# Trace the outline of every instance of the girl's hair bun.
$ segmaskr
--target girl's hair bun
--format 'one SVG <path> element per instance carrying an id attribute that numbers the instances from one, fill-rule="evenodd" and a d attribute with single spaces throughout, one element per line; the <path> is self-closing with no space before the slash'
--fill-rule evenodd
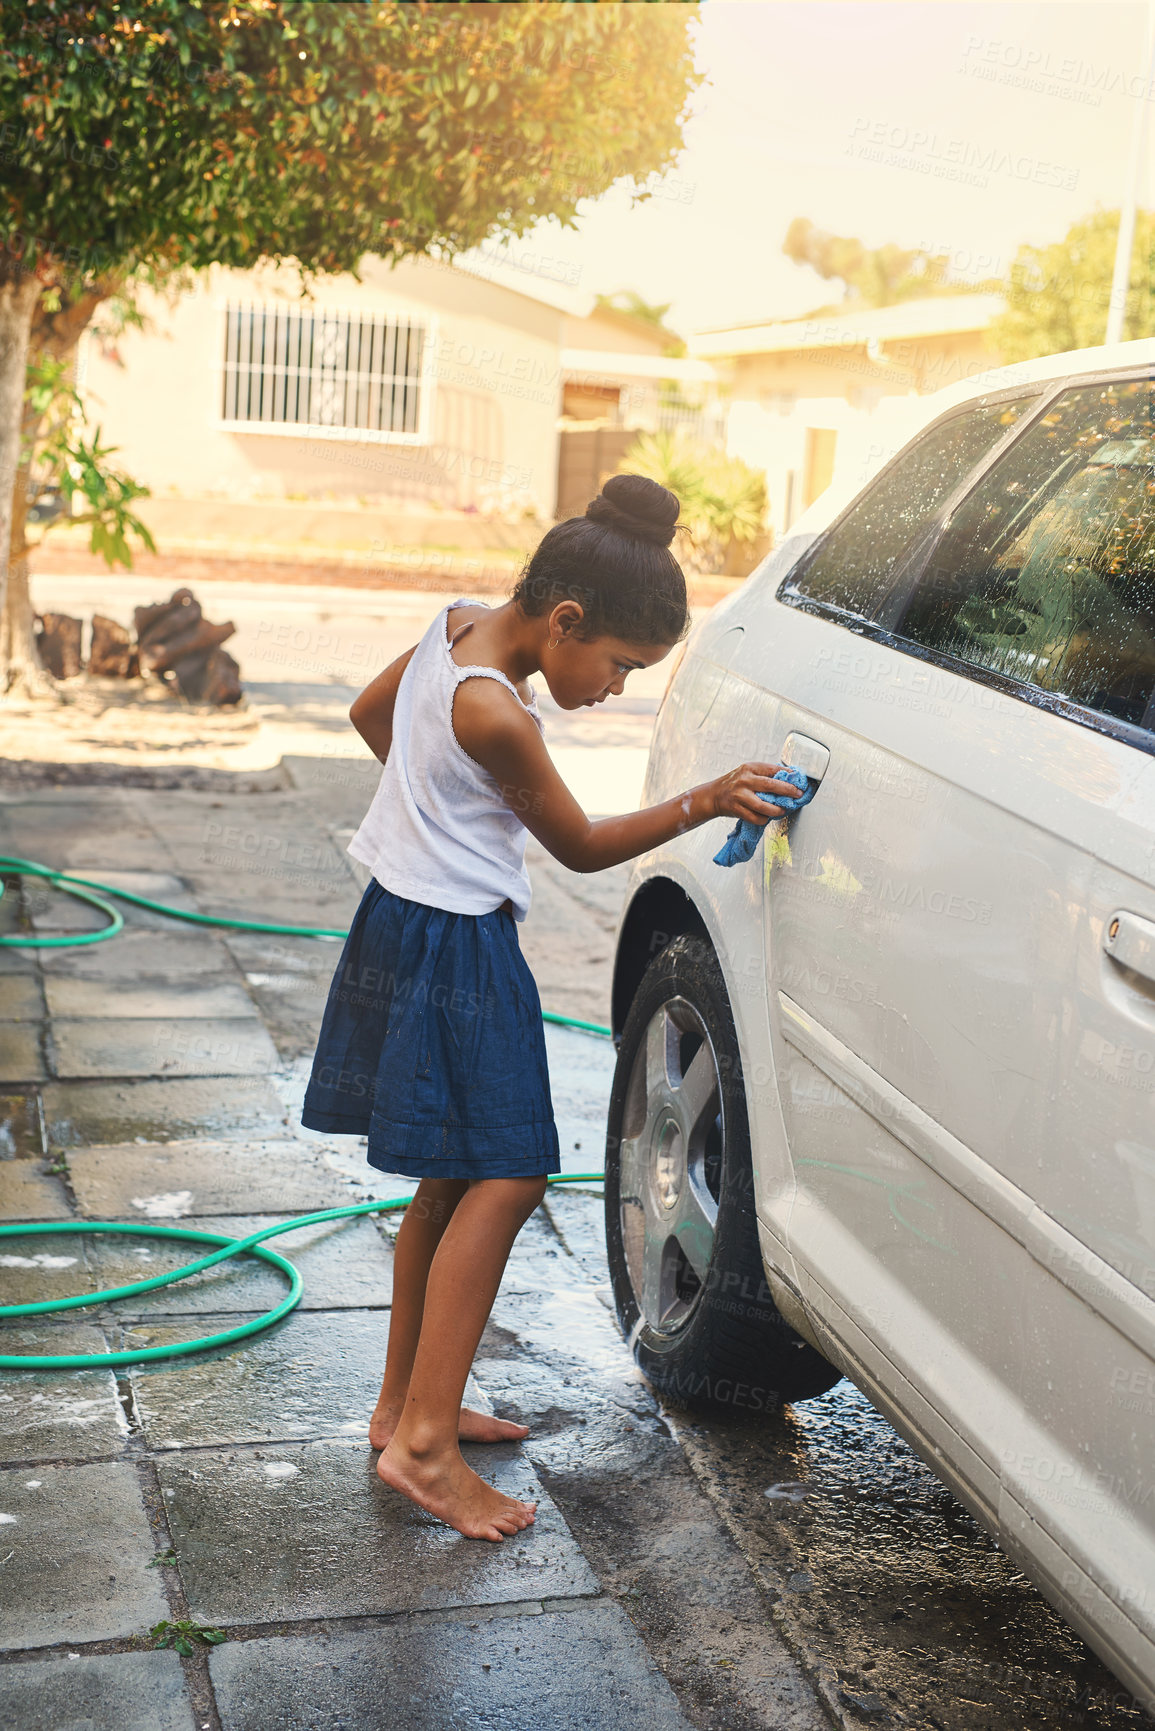
<path id="1" fill-rule="evenodd" d="M 622 474 L 609 477 L 599 494 L 587 507 L 585 516 L 592 521 L 625 536 L 667 548 L 673 540 L 681 504 L 677 496 L 653 480 L 639 475 Z"/>
<path id="2" fill-rule="evenodd" d="M 611 635 L 625 643 L 669 646 L 681 641 L 691 627 L 685 578 L 670 546 L 681 505 L 676 495 L 652 480 L 638 475 L 611 476 L 583 515 L 557 522 L 545 535 L 515 584 L 511 597 L 527 617 L 541 619 L 559 602 L 578 602 L 583 616 L 576 632 L 584 641 Z"/>

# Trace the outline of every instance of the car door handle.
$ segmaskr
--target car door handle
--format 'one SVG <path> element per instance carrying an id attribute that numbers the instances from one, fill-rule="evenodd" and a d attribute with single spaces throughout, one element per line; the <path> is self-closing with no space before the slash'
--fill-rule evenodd
<path id="1" fill-rule="evenodd" d="M 1103 939 L 1103 949 L 1112 960 L 1150 981 L 1155 982 L 1155 923 L 1127 911 L 1119 910 L 1106 922 Z"/>
<path id="2" fill-rule="evenodd" d="M 782 764 L 792 766 L 802 771 L 811 782 L 821 782 L 829 764 L 830 754 L 827 748 L 812 738 L 792 731 L 784 740 L 779 759 Z"/>

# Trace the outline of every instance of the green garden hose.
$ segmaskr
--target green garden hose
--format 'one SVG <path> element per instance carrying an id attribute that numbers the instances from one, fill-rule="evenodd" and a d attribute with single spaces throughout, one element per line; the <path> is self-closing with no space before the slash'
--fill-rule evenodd
<path id="1" fill-rule="evenodd" d="M 298 935 L 319 938 L 343 939 L 348 932 L 338 930 L 263 923 L 220 916 L 208 916 L 173 908 L 123 889 L 82 878 L 13 856 L 0 855 L 0 873 L 17 876 L 32 876 L 44 879 L 63 892 L 95 907 L 109 918 L 109 925 L 94 932 L 66 934 L 54 936 L 18 935 L 0 936 L 0 945 L 33 948 L 61 948 L 106 941 L 118 935 L 123 928 L 123 917 L 101 897 L 110 896 L 187 923 L 284 935 Z M 5 888 L 0 882 L 0 897 Z"/>
<path id="2" fill-rule="evenodd" d="M 89 1353 L 48 1355 L 0 1355 L 0 1369 L 22 1370 L 102 1368 L 172 1358 L 227 1345 L 266 1330 L 296 1307 L 305 1289 L 299 1272 L 289 1260 L 263 1247 L 262 1240 L 309 1225 L 362 1214 L 403 1211 L 413 1198 L 409 1196 L 357 1204 L 294 1217 L 238 1240 L 199 1230 L 134 1222 L 46 1222 L 0 1225 L 0 1238 L 61 1233 L 87 1234 L 106 1233 L 176 1239 L 219 1246 L 215 1251 L 172 1272 L 127 1285 L 68 1298 L 0 1306 L 0 1319 L 79 1309 L 130 1298 L 177 1282 L 243 1253 L 252 1253 L 276 1268 L 289 1279 L 290 1289 L 280 1303 L 257 1318 L 207 1337 L 143 1349 Z M 547 1183 L 603 1182 L 602 1173 L 552 1174 Z"/>
<path id="3" fill-rule="evenodd" d="M 236 1342 L 273 1326 L 297 1305 L 303 1293 L 303 1280 L 294 1265 L 276 1252 L 262 1247 L 265 1239 L 312 1224 L 363 1214 L 404 1211 L 412 1197 L 368 1202 L 295 1217 L 238 1240 L 198 1230 L 133 1222 L 47 1222 L 0 1224 L 0 1238 L 40 1235 L 109 1233 L 167 1238 L 217 1246 L 213 1252 L 170 1273 L 116 1288 L 66 1298 L 0 1307 L 0 1319 L 79 1309 L 129 1298 L 172 1284 L 243 1253 L 252 1253 L 289 1278 L 289 1290 L 281 1302 L 258 1318 L 213 1335 L 151 1348 L 83 1354 L 33 1355 L 0 1354 L 0 1369 L 23 1370 L 100 1368 L 178 1357 Z M 124 926 L 122 915 L 104 897 L 119 899 L 186 923 L 273 934 L 344 940 L 344 930 L 276 924 L 200 914 L 175 909 L 130 892 L 12 856 L 0 855 L 0 874 L 40 877 L 59 890 L 93 906 L 106 915 L 110 924 L 95 932 L 50 936 L 0 935 L 0 946 L 56 949 L 105 941 L 116 936 Z M 545 1011 L 543 1020 L 609 1037 L 611 1030 L 598 1024 Z M 548 1183 L 602 1182 L 602 1173 L 550 1175 Z"/>
<path id="4" fill-rule="evenodd" d="M 36 948 L 62 948 L 107 941 L 121 933 L 124 923 L 120 913 L 101 898 L 109 896 L 186 923 L 278 935 L 288 935 L 344 941 L 348 930 L 268 923 L 228 917 L 206 915 L 173 908 L 129 891 L 63 872 L 14 856 L 0 855 L 0 875 L 37 877 L 49 881 L 53 887 L 95 907 L 107 916 L 110 924 L 94 932 L 50 936 L 30 935 L 0 935 L 0 946 Z M 612 1030 L 602 1025 L 543 1010 L 543 1020 L 611 1038 Z M 4 884 L 0 877 L 0 898 L 4 893 Z"/>

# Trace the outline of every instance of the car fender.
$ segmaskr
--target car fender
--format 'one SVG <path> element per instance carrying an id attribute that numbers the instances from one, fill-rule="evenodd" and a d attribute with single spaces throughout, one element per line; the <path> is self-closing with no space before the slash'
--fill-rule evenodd
<path id="1" fill-rule="evenodd" d="M 722 868 L 712 860 L 726 832 L 721 824 L 708 824 L 638 858 L 631 873 L 617 939 L 614 1034 L 619 1037 L 631 993 L 620 991 L 620 972 L 628 956 L 635 985 L 641 971 L 671 938 L 686 930 L 700 930 L 715 951 L 729 998 L 742 1058 L 754 1173 L 754 1195 L 769 1280 L 774 1291 L 776 1278 L 784 1279 L 790 1288 L 792 1309 L 798 1309 L 798 1279 L 794 1264 L 769 1213 L 779 1218 L 790 1209 L 796 1189 L 785 1126 L 780 1107 L 767 1011 L 762 908 L 762 872 L 757 858 L 746 867 Z M 645 904 L 659 886 L 669 886 L 683 897 L 686 917 L 655 928 Z M 792 1315 L 787 1320 L 809 1339 L 812 1332 Z M 636 949 L 641 921 L 641 953 Z"/>

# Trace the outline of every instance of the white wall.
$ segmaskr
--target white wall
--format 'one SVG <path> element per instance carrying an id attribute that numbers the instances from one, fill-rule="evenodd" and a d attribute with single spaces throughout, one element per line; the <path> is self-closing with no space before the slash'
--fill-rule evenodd
<path id="1" fill-rule="evenodd" d="M 727 451 L 766 472 L 772 532 L 777 540 L 802 513 L 807 429 L 834 429 L 837 434 L 833 482 L 840 485 L 857 477 L 861 483 L 889 455 L 907 441 L 907 426 L 925 399 L 913 395 L 883 398 L 868 409 L 857 408 L 836 397 L 797 398 L 784 413 L 749 400 L 735 401 L 728 412 Z"/>
<path id="2" fill-rule="evenodd" d="M 311 290 L 315 305 L 350 310 L 394 311 L 435 321 L 429 383 L 432 391 L 426 438 L 418 445 L 228 429 L 222 423 L 225 304 L 230 300 L 291 305 L 300 301 L 296 273 L 271 267 L 242 273 L 215 268 L 199 276 L 193 290 L 171 305 L 156 296 L 144 297 L 149 329 L 124 333 L 108 351 L 94 338 L 86 343 L 80 380 L 90 418 L 119 451 L 115 462 L 158 494 L 243 499 L 297 496 L 377 503 L 394 501 L 552 516 L 556 493 L 562 313 L 515 291 L 427 261 L 407 261 L 392 271 L 379 260 L 365 260 L 361 283 L 348 275 L 317 280 Z"/>

